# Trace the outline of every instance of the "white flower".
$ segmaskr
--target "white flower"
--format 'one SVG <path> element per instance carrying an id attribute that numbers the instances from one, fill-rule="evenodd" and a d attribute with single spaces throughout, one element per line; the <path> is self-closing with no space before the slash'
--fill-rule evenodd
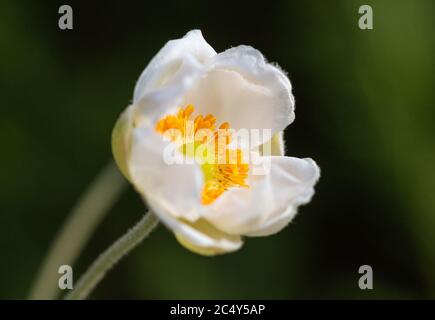
<path id="1" fill-rule="evenodd" d="M 169 41 L 152 60 L 142 73 L 135 87 L 133 102 L 120 117 L 114 129 L 112 143 L 115 159 L 124 174 L 143 197 L 160 220 L 171 230 L 182 245 L 195 252 L 206 255 L 212 255 L 234 251 L 242 247 L 242 236 L 264 236 L 276 233 L 285 227 L 295 215 L 299 205 L 309 202 L 314 192 L 313 188 L 319 177 L 319 169 L 313 160 L 284 156 L 284 146 L 282 132 L 294 119 L 294 100 L 289 79 L 281 69 L 267 62 L 259 51 L 249 46 L 240 46 L 218 53 L 205 41 L 199 29 L 188 33 L 181 39 Z M 216 133 L 219 122 L 223 132 L 229 132 L 229 126 L 234 130 L 244 129 L 271 130 L 273 138 L 262 137 L 262 140 L 248 146 L 242 142 L 237 150 L 238 160 L 236 164 L 212 164 L 207 167 L 194 160 L 190 163 L 170 164 L 164 161 L 164 154 L 175 141 L 164 134 L 167 129 L 179 129 L 185 134 L 187 121 L 194 121 L 195 129 L 204 128 Z M 257 146 L 271 141 L 272 155 L 257 154 L 270 163 L 270 170 L 264 175 L 253 175 L 254 163 L 245 160 L 247 155 L 255 152 Z M 187 156 L 183 148 L 178 148 L 180 156 Z M 194 148 L 205 143 L 195 141 Z"/>

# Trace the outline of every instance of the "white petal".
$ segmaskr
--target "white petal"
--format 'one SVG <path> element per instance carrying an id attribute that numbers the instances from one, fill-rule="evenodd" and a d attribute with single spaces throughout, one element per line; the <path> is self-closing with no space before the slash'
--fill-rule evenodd
<path id="1" fill-rule="evenodd" d="M 176 74 L 182 63 L 182 62 L 186 55 L 193 56 L 198 62 L 203 64 L 216 54 L 214 50 L 204 39 L 200 30 L 192 30 L 186 34 L 183 38 L 169 41 L 165 45 L 151 61 L 142 73 L 137 82 L 134 91 L 133 103 L 137 102 L 146 94 L 162 86 Z"/>
<path id="2" fill-rule="evenodd" d="M 267 235 L 277 232 L 287 225 L 294 216 L 299 205 L 309 202 L 314 192 L 314 185 L 319 177 L 319 169 L 312 159 L 301 159 L 290 157 L 273 156 L 264 158 L 270 161 L 271 166 L 269 174 L 263 175 L 250 175 L 247 181 L 249 188 L 233 188 L 227 191 L 212 204 L 203 214 L 206 219 L 225 232 L 230 234 L 259 235 Z"/>
<path id="3" fill-rule="evenodd" d="M 278 215 L 269 218 L 264 221 L 260 227 L 255 230 L 245 234 L 246 236 L 255 237 L 266 236 L 271 235 L 277 233 L 286 227 L 292 220 L 296 214 L 297 208 L 292 206 L 290 206 L 287 210 Z"/>
<path id="4" fill-rule="evenodd" d="M 180 219 L 175 218 L 162 207 L 158 198 L 146 196 L 146 200 L 154 212 L 158 217 L 175 235 L 177 239 L 183 246 L 192 251 L 204 255 L 213 255 L 236 251 L 241 247 L 243 243 L 240 236 L 227 234 L 217 229 L 205 220 L 201 219 L 193 223 Z"/>
<path id="5" fill-rule="evenodd" d="M 310 158 L 303 159 L 288 157 L 276 157 L 280 159 L 276 162 L 281 162 L 279 165 L 281 173 L 277 172 L 276 174 L 282 177 L 281 178 L 282 183 L 286 184 L 288 188 L 292 190 L 292 195 L 284 193 L 288 192 L 284 188 L 277 186 L 281 190 L 283 198 L 288 197 L 289 199 L 289 205 L 286 210 L 281 211 L 277 210 L 271 214 L 256 228 L 245 235 L 250 236 L 267 236 L 278 232 L 288 225 L 288 224 L 297 213 L 298 206 L 308 203 L 314 194 L 314 186 L 317 182 L 320 176 L 320 170 L 316 163 Z M 295 183 L 292 188 L 290 185 L 292 181 L 298 181 L 298 187 Z"/>
<path id="6" fill-rule="evenodd" d="M 267 62 L 259 51 L 249 46 L 239 46 L 228 50 L 213 57 L 206 72 L 202 77 L 183 98 L 183 104 L 193 104 L 199 113 L 212 114 L 221 122 L 229 122 L 233 129 L 270 129 L 272 134 L 281 131 L 294 120 L 294 99 L 291 91 L 292 89 L 290 82 L 281 69 Z"/>
<path id="7" fill-rule="evenodd" d="M 190 89 L 198 80 L 206 70 L 204 66 L 191 54 L 185 54 L 180 60 L 180 66 L 170 79 L 163 84 L 158 88 L 144 93 L 141 98 L 135 105 L 134 117 L 136 126 L 143 126 L 154 127 L 157 121 L 166 114 L 171 113 L 175 113 L 180 106 L 183 106 L 181 102 L 182 98 L 186 91 Z"/>
<path id="8" fill-rule="evenodd" d="M 203 177 L 200 168 L 194 163 L 186 163 L 183 158 L 182 154 L 175 149 L 176 144 L 163 141 L 163 137 L 153 132 L 153 129 L 137 128 L 133 130 L 131 151 L 131 155 L 129 163 L 129 172 L 133 183 L 140 194 L 154 197 L 158 199 L 160 206 L 165 208 L 165 211 L 175 217 L 178 217 L 193 221 L 197 220 L 200 216 L 201 207 L 200 204 L 200 195 Z M 168 163 L 164 158 L 175 161 L 180 160 L 180 164 L 176 163 Z"/>

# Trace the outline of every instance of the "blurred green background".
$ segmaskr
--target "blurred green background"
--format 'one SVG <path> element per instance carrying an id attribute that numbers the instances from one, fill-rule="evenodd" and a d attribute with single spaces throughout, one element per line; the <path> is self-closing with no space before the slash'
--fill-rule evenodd
<path id="1" fill-rule="evenodd" d="M 288 155 L 314 158 L 323 170 L 312 202 L 301 209 L 293 223 L 281 233 L 271 237 L 247 239 L 244 248 L 236 253 L 213 258 L 198 256 L 182 248 L 165 228 L 161 227 L 112 271 L 94 293 L 91 298 L 172 298 L 177 299 L 222 298 L 435 298 L 435 124 L 434 64 L 435 32 L 435 1 L 416 1 L 270 1 L 259 6 L 249 2 L 195 1 L 111 2 L 71 1 L 67 2 L 2 0 L 0 4 L 0 82 L 1 94 L 0 141 L 1 145 L 0 170 L 0 298 L 26 298 L 36 272 L 56 232 L 81 193 L 111 157 L 110 134 L 119 113 L 130 102 L 135 81 L 146 64 L 168 39 L 180 37 L 190 29 L 200 28 L 208 42 L 218 51 L 241 44 L 249 44 L 261 50 L 269 60 L 278 62 L 289 74 L 296 98 L 296 121 L 286 130 Z M 145 209 L 139 197 L 130 187 L 109 213 L 92 238 L 74 270 L 76 279 L 96 256 L 142 216 Z M 70 4 L 74 11 L 74 31 L 60 31 L 57 25 L 59 4 Z M 358 286 L 358 266 L 370 264 L 374 272 L 374 289 L 362 291 Z M 374 13 L 374 30 L 360 30 L 358 8 L 364 4 L 372 5 Z"/>

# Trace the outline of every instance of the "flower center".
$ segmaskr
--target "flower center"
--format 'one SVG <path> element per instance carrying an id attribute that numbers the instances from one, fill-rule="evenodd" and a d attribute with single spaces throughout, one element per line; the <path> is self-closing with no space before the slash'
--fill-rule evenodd
<path id="1" fill-rule="evenodd" d="M 199 115 L 192 120 L 191 116 L 194 111 L 193 105 L 189 105 L 184 108 L 180 108 L 176 114 L 168 115 L 159 120 L 155 126 L 155 130 L 162 135 L 179 144 L 181 152 L 188 157 L 194 158 L 200 165 L 204 176 L 204 185 L 201 194 L 201 204 L 208 205 L 212 203 L 228 189 L 234 187 L 248 187 L 245 181 L 248 175 L 249 165 L 243 161 L 243 155 L 241 149 L 230 149 L 228 146 L 231 140 L 231 132 L 229 124 L 225 121 L 216 130 L 216 119 L 213 115 L 209 114 L 205 116 Z"/>

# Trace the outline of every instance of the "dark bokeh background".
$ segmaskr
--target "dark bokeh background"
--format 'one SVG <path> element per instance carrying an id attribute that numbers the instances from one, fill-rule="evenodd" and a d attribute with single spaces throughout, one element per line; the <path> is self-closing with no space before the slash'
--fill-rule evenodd
<path id="1" fill-rule="evenodd" d="M 104 3 L 66 1 L 74 8 L 74 31 L 60 31 L 57 25 L 59 3 L 48 1 L 25 1 L 2 0 L 0 4 L 0 85 L 1 91 L 0 148 L 0 298 L 25 298 L 39 265 L 55 234 L 78 197 L 110 157 L 110 133 L 118 114 L 130 101 L 135 81 L 146 64 L 167 40 L 180 37 L 190 29 L 200 28 L 208 41 L 218 51 L 240 44 L 249 44 L 261 50 L 269 60 L 278 62 L 289 74 L 296 98 L 296 121 L 286 130 L 288 155 L 314 158 L 323 170 L 313 202 L 302 208 L 292 225 L 275 236 L 248 240 L 240 252 L 214 258 L 198 256 L 182 248 L 163 226 L 112 271 L 94 293 L 95 298 L 435 298 L 435 125 L 434 91 L 435 1 L 270 1 L 259 6 L 249 2 L 195 1 L 170 3 L 166 1 Z M 110 212 L 91 240 L 75 269 L 75 275 L 80 274 L 101 251 L 141 217 L 145 208 L 131 187 Z M 363 31 L 358 28 L 358 7 L 364 4 L 373 5 L 375 30 Z M 358 289 L 358 266 L 370 264 L 374 271 L 374 291 Z"/>

